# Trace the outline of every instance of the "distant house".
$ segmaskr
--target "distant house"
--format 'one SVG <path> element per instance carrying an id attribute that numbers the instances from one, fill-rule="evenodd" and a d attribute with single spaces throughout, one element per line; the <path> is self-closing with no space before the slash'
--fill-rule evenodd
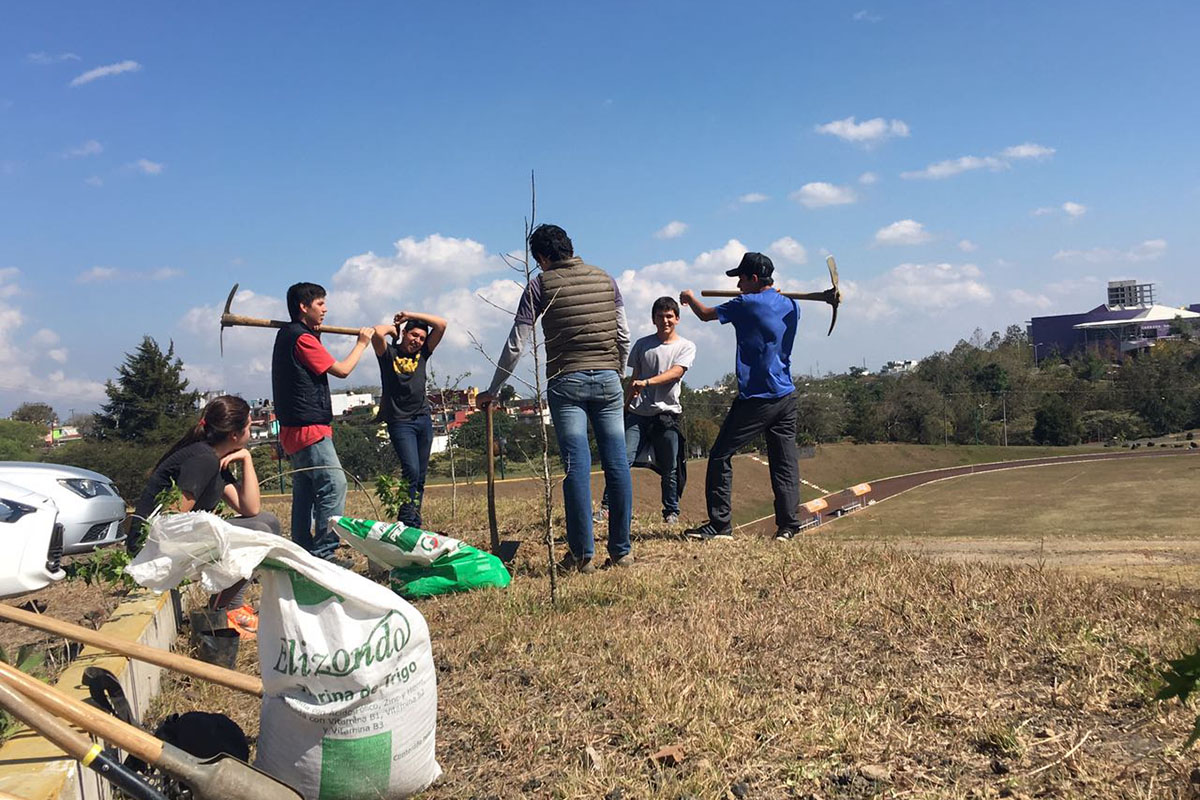
<path id="1" fill-rule="evenodd" d="M 364 392 L 360 393 L 342 392 L 340 393 L 331 393 L 332 412 L 335 417 L 341 416 L 353 409 L 365 406 L 374 406 L 375 400 L 372 394 Z"/>
<path id="2" fill-rule="evenodd" d="M 917 360 L 907 359 L 909 360 L 891 361 L 887 362 L 879 371 L 879 375 L 897 375 L 912 372 L 917 368 L 918 364 Z"/>
<path id="3" fill-rule="evenodd" d="M 75 426 L 71 426 L 54 427 L 50 431 L 44 438 L 45 443 L 52 446 L 62 444 L 71 441 L 82 439 L 82 435 Z"/>
<path id="4" fill-rule="evenodd" d="M 1120 358 L 1127 354 L 1148 350 L 1161 341 L 1180 338 L 1174 327 L 1181 321 L 1200 320 L 1200 303 L 1178 308 L 1157 304 L 1153 284 L 1140 284 L 1133 280 L 1109 281 L 1107 303 L 1081 313 L 1031 318 L 1028 331 L 1035 362 L 1055 352 L 1064 356 L 1083 350 L 1102 352 L 1114 358 Z"/>

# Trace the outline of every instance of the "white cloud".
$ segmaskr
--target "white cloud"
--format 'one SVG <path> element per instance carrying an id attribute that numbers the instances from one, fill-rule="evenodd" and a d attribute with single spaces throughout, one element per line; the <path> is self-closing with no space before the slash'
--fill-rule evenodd
<path id="1" fill-rule="evenodd" d="M 118 276 L 119 272 L 116 268 L 109 267 L 95 266 L 77 276 L 76 283 L 94 283 L 112 280 Z"/>
<path id="2" fill-rule="evenodd" d="M 43 52 L 28 53 L 25 60 L 29 63 L 39 65 L 50 65 L 66 61 L 77 61 L 81 60 L 79 56 L 71 52 L 67 52 L 56 54 L 51 54 Z"/>
<path id="3" fill-rule="evenodd" d="M 845 141 L 867 145 L 877 144 L 893 137 L 908 137 L 910 132 L 906 123 L 897 119 L 888 120 L 878 117 L 858 123 L 853 115 L 844 119 L 832 121 L 815 127 L 817 133 L 835 136 Z"/>
<path id="4" fill-rule="evenodd" d="M 970 155 L 933 163 L 921 170 L 901 172 L 901 177 L 907 179 L 942 179 L 954 176 L 965 172 L 983 169 L 998 171 L 1011 167 L 1011 161 L 1027 159 L 1043 160 L 1049 158 L 1057 151 L 1053 148 L 1031 143 L 1007 147 L 997 156 L 978 156 Z"/>
<path id="5" fill-rule="evenodd" d="M 1124 251 L 1111 248 L 1102 248 L 1098 247 L 1085 250 L 1061 250 L 1055 253 L 1053 259 L 1059 261 L 1080 261 L 1088 263 L 1104 263 L 1113 262 L 1136 263 L 1157 260 L 1165 254 L 1168 246 L 1166 240 L 1160 239 L 1147 240 Z"/>
<path id="6" fill-rule="evenodd" d="M 63 155 L 64 158 L 74 158 L 85 157 L 99 154 L 104 151 L 101 143 L 93 139 L 85 142 L 77 147 L 68 149 Z"/>
<path id="7" fill-rule="evenodd" d="M 960 306 L 986 304 L 993 300 L 993 290 L 984 282 L 981 270 L 974 264 L 958 265 L 947 263 L 919 264 L 905 263 L 899 265 L 871 284 L 870 291 L 878 296 L 879 304 L 875 307 L 874 315 L 881 316 L 895 312 L 900 306 L 921 313 L 944 310 Z"/>
<path id="8" fill-rule="evenodd" d="M 84 183 L 89 186 L 97 188 L 104 186 L 104 181 L 100 176 L 92 175 L 85 179 L 84 178 Z"/>
<path id="9" fill-rule="evenodd" d="M 142 68 L 138 62 L 131 60 L 126 60 L 114 64 L 98 67 L 83 73 L 70 81 L 69 86 L 74 87 L 81 86 L 101 78 L 121 74 L 127 72 L 135 72 Z"/>
<path id="10" fill-rule="evenodd" d="M 863 9 L 855 13 L 852 17 L 853 21 L 861 22 L 876 23 L 882 21 L 883 17 L 872 13 L 865 9 Z"/>
<path id="11" fill-rule="evenodd" d="M 165 167 L 164 163 L 155 162 L 142 158 L 128 166 L 146 175 L 158 175 L 162 173 Z"/>
<path id="12" fill-rule="evenodd" d="M 1034 216 L 1038 216 L 1055 215 L 1061 212 L 1072 218 L 1077 218 L 1086 214 L 1088 210 L 1087 206 L 1071 201 L 1067 201 L 1057 207 L 1048 206 L 1034 209 L 1031 213 Z"/>
<path id="13" fill-rule="evenodd" d="M 678 238 L 684 234 L 688 229 L 688 225 L 681 221 L 675 220 L 670 222 L 662 228 L 655 232 L 654 236 L 659 239 L 673 239 Z"/>
<path id="14" fill-rule="evenodd" d="M 184 272 L 179 269 L 171 267 L 162 267 L 147 271 L 124 270 L 112 267 L 106 267 L 96 266 L 82 273 L 76 277 L 76 283 L 95 283 L 132 280 L 143 281 L 163 281 L 182 276 Z"/>
<path id="15" fill-rule="evenodd" d="M 957 245 L 958 249 L 963 252 L 973 252 L 978 250 L 978 245 L 970 240 L 968 239 L 961 239 Z"/>
<path id="16" fill-rule="evenodd" d="M 957 159 L 952 159 L 934 163 L 921 170 L 902 172 L 901 177 L 905 179 L 943 179 L 969 171 L 986 168 L 996 172 L 1009 167 L 1006 161 L 993 157 L 964 156 Z"/>
<path id="17" fill-rule="evenodd" d="M 56 370 L 47 374 L 38 372 L 48 363 L 66 364 L 68 351 L 59 345 L 61 338 L 54 330 L 43 328 L 26 337 L 19 332 L 26 320 L 21 309 L 9 301 L 0 310 L 0 392 L 11 405 L 30 399 L 45 400 L 55 405 L 65 402 L 84 404 L 97 402 L 104 397 L 103 383 L 80 378 L 67 378 L 63 370 Z M 21 294 L 18 282 L 20 271 L 11 267 L 0 269 L 0 297 L 8 298 Z M 80 370 L 72 370 L 76 375 Z"/>
<path id="18" fill-rule="evenodd" d="M 373 324 L 390 318 L 395 311 L 409 306 L 413 290 L 424 289 L 432 283 L 443 285 L 465 285 L 478 275 L 506 269 L 500 256 L 489 254 L 483 245 L 471 239 L 461 239 L 433 234 L 422 240 L 406 237 L 395 242 L 395 255 L 381 256 L 370 251 L 348 258 L 332 277 L 330 307 L 351 317 L 364 317 Z"/>
<path id="19" fill-rule="evenodd" d="M 807 260 L 807 252 L 804 246 L 789 236 L 785 236 L 771 243 L 767 252 L 776 259 L 795 264 L 805 264 Z"/>
<path id="20" fill-rule="evenodd" d="M 1025 143 L 1020 145 L 1012 146 L 1006 148 L 1002 151 L 1001 156 L 1010 159 L 1043 159 L 1048 158 L 1056 152 L 1055 148 L 1048 147 L 1033 143 Z"/>
<path id="21" fill-rule="evenodd" d="M 809 208 L 814 208 L 855 203 L 857 197 L 853 189 L 846 186 L 839 186 L 824 182 L 811 182 L 803 186 L 798 190 L 790 194 L 789 198 Z"/>
<path id="22" fill-rule="evenodd" d="M 876 243 L 882 245 L 916 245 L 928 242 L 933 238 L 924 228 L 923 224 L 911 219 L 905 219 L 893 223 L 878 230 L 874 237 Z"/>
<path id="23" fill-rule="evenodd" d="M 1030 307 L 1039 310 L 1045 310 L 1051 307 L 1053 303 L 1045 294 L 1033 294 L 1021 289 L 1014 289 L 1006 292 L 1005 295 L 1010 302 L 1017 306 Z"/>
<path id="24" fill-rule="evenodd" d="M 876 173 L 868 171 L 861 174 L 858 179 L 858 182 L 863 185 L 872 185 L 878 182 L 879 178 Z"/>
<path id="25" fill-rule="evenodd" d="M 768 195 L 762 193 L 752 192 L 740 196 L 737 201 L 744 204 L 752 204 L 765 202 L 770 199 Z"/>

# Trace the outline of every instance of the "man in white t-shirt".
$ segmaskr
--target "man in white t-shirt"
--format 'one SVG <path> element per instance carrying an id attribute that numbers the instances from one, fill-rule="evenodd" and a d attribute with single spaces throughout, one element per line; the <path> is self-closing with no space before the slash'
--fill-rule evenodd
<path id="1" fill-rule="evenodd" d="M 653 463 L 661 475 L 662 511 L 664 522 L 676 525 L 679 515 L 678 498 L 681 478 L 677 466 L 680 454 L 681 380 L 685 372 L 693 364 L 696 352 L 695 344 L 676 333 L 680 310 L 678 303 L 672 297 L 659 297 L 652 306 L 652 318 L 656 328 L 656 333 L 640 338 L 632 347 L 627 363 L 633 371 L 627 394 L 625 422 L 625 437 L 628 460 L 633 465 L 640 452 L 653 454 Z"/>

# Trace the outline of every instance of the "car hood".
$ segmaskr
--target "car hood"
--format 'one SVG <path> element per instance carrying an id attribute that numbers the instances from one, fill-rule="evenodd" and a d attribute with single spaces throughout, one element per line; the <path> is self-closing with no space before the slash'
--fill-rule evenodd
<path id="1" fill-rule="evenodd" d="M 8 479 L 15 475 L 28 475 L 37 474 L 52 478 L 84 478 L 111 485 L 111 479 L 99 473 L 85 469 L 68 465 L 49 464 L 38 462 L 0 462 L 0 480 Z"/>

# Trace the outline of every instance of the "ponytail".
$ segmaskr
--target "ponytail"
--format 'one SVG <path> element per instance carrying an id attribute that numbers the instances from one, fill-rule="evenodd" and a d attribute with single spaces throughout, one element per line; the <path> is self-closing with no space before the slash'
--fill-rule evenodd
<path id="1" fill-rule="evenodd" d="M 240 397 L 224 395 L 214 399 L 205 406 L 201 417 L 184 436 L 172 445 L 156 463 L 154 469 L 160 465 L 171 455 L 183 448 L 201 441 L 215 446 L 230 436 L 241 432 L 249 421 L 250 415 L 249 405 Z"/>

